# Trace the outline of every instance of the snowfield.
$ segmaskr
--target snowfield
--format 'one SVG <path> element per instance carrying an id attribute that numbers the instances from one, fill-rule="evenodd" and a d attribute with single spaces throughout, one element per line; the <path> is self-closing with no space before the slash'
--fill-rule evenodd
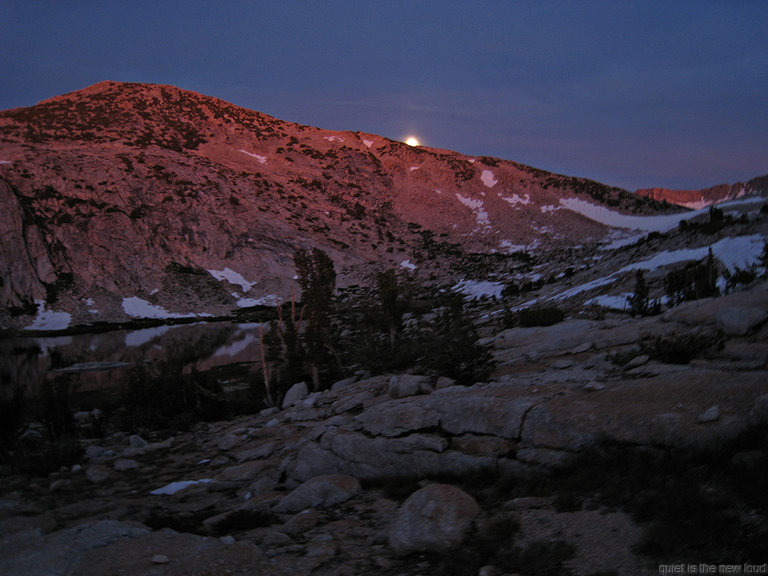
<path id="1" fill-rule="evenodd" d="M 134 296 L 135 297 L 123 298 L 122 303 L 122 307 L 125 313 L 131 317 L 140 318 L 168 319 L 177 318 L 187 318 L 201 316 L 210 316 L 210 314 L 183 314 L 170 312 L 160 306 L 155 305 L 138 297 Z"/>
<path id="2" fill-rule="evenodd" d="M 676 228 L 681 220 L 688 220 L 709 212 L 709 207 L 687 212 L 674 214 L 653 216 L 637 216 L 622 214 L 604 207 L 577 198 L 566 198 L 560 200 L 561 207 L 586 217 L 592 220 L 611 227 L 649 232 L 664 232 Z M 720 209 L 737 207 L 752 203 L 763 203 L 767 199 L 759 197 L 747 197 L 716 204 Z"/>
<path id="3" fill-rule="evenodd" d="M 700 260 L 707 257 L 709 248 L 713 250 L 713 255 L 723 263 L 730 271 L 734 271 L 736 267 L 744 268 L 756 262 L 762 252 L 766 237 L 760 234 L 755 235 L 725 238 L 709 246 L 671 251 L 663 251 L 647 259 L 629 264 L 609 275 L 569 289 L 553 296 L 548 299 L 561 300 L 613 283 L 621 274 L 635 270 L 652 271 L 670 265 L 683 262 Z"/>
<path id="4" fill-rule="evenodd" d="M 670 230 L 678 226 L 681 220 L 693 218 L 708 211 L 702 210 L 676 214 L 653 216 L 637 216 L 622 214 L 611 210 L 603 206 L 596 205 L 580 199 L 572 198 L 560 199 L 561 206 L 566 209 L 610 227 L 635 230 L 647 232 L 662 232 Z"/>

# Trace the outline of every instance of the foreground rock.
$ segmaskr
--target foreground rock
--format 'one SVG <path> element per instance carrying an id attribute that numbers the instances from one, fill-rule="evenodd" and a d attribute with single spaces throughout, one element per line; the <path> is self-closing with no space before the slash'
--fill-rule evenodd
<path id="1" fill-rule="evenodd" d="M 341 381 L 325 392 L 304 396 L 303 389 L 283 410 L 196 426 L 192 431 L 166 438 L 116 435 L 85 442 L 83 463 L 42 478 L 6 476 L 0 498 L 0 574 L 272 574 L 311 575 L 412 573 L 414 554 L 450 558 L 467 547 L 481 555 L 495 548 L 477 544 L 497 527 L 520 526 L 520 534 L 494 544 L 510 554 L 472 560 L 489 573 L 502 558 L 518 558 L 510 550 L 563 539 L 575 550 L 568 566 L 575 573 L 655 573 L 654 567 L 630 550 L 642 531 L 625 512 L 563 508 L 570 495 L 536 493 L 537 481 L 603 442 L 646 453 L 685 453 L 724 444 L 752 426 L 768 423 L 768 328 L 752 324 L 745 335 L 727 335 L 722 347 L 685 365 L 665 364 L 635 348 L 638 338 L 717 325 L 719 315 L 703 316 L 702 326 L 691 326 L 689 310 L 650 319 L 569 320 L 550 328 L 506 330 L 491 338 L 499 365 L 495 379 L 468 387 L 407 373 Z M 765 447 L 753 446 L 723 459 L 752 475 L 768 462 Z M 511 564 L 501 567 L 511 573 L 519 570 Z"/>
<path id="2" fill-rule="evenodd" d="M 444 552 L 455 546 L 460 545 L 469 531 L 473 522 L 480 512 L 480 507 L 472 497 L 454 486 L 442 484 L 432 484 L 412 494 L 404 503 L 398 512 L 389 535 L 389 544 L 396 553 L 402 554 L 421 551 L 431 551 Z"/>

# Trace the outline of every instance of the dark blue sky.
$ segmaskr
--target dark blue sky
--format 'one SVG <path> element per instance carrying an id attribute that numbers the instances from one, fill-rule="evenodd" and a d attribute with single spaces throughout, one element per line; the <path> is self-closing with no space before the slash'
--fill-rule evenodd
<path id="1" fill-rule="evenodd" d="M 104 80 L 164 83 L 210 95 L 284 119 L 330 129 L 365 131 L 400 140 L 413 133 L 425 144 L 473 155 L 491 155 L 631 189 L 654 186 L 696 188 L 768 174 L 768 0 L 517 1 L 284 1 L 0 0 L 0 109 L 24 106 Z"/>

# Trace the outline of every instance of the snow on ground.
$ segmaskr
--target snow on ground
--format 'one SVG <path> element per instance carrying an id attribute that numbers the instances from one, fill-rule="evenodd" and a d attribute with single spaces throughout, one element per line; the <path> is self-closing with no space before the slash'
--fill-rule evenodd
<path id="1" fill-rule="evenodd" d="M 484 226 L 490 226 L 490 219 L 488 213 L 484 207 L 484 202 L 482 199 L 476 200 L 463 196 L 457 192 L 456 195 L 460 202 L 472 210 L 475 214 L 478 224 Z"/>
<path id="2" fill-rule="evenodd" d="M 266 156 L 255 154 L 239 148 L 239 152 L 243 153 L 247 155 L 256 159 L 259 163 L 264 164 L 268 161 L 267 160 Z"/>
<path id="3" fill-rule="evenodd" d="M 34 300 L 38 307 L 37 314 L 32 324 L 26 327 L 27 330 L 63 330 L 69 327 L 71 320 L 71 315 L 66 312 L 47 310 L 45 308 L 45 301 L 41 300 Z"/>
<path id="4" fill-rule="evenodd" d="M 412 172 L 418 170 L 419 170 L 420 167 L 418 166 L 411 166 L 409 170 Z"/>
<path id="5" fill-rule="evenodd" d="M 526 205 L 530 204 L 531 200 L 530 199 L 530 194 L 525 194 L 523 198 L 517 194 L 513 194 L 511 197 L 507 197 L 501 196 L 502 200 L 507 201 L 510 205 L 515 206 L 519 204 Z"/>
<path id="6" fill-rule="evenodd" d="M 170 312 L 160 306 L 151 303 L 138 297 L 134 296 L 129 298 L 123 298 L 122 303 L 123 310 L 130 316 L 138 318 L 152 318 L 159 319 L 182 318 L 186 318 L 198 316 L 208 316 L 208 314 L 183 314 Z"/>
<path id="7" fill-rule="evenodd" d="M 14 163 L 12 161 L 4 160 L 0 160 L 0 164 L 10 164 Z"/>
<path id="8" fill-rule="evenodd" d="M 526 245 L 514 244 L 508 240 L 501 240 L 499 243 L 499 248 L 507 253 L 512 254 L 517 252 L 521 252 L 525 251 L 531 247 Z"/>
<path id="9" fill-rule="evenodd" d="M 625 293 L 620 295 L 600 295 L 585 302 L 586 305 L 595 305 L 609 309 L 622 311 L 627 309 L 627 298 L 631 297 L 632 293 Z"/>
<path id="10" fill-rule="evenodd" d="M 481 179 L 483 183 L 486 187 L 491 188 L 496 185 L 498 181 L 495 177 L 494 173 L 490 170 L 483 170 L 481 175 Z"/>
<path id="11" fill-rule="evenodd" d="M 242 275 L 227 267 L 222 270 L 207 270 L 216 280 L 229 282 L 231 284 L 241 286 L 243 293 L 248 292 L 256 282 L 248 282 Z"/>
<path id="12" fill-rule="evenodd" d="M 405 260 L 400 263 L 400 267 L 410 270 L 414 270 L 418 267 L 409 260 Z"/>
<path id="13" fill-rule="evenodd" d="M 363 142 L 366 147 L 370 148 L 373 144 L 374 142 L 370 140 L 366 139 L 363 139 Z"/>
<path id="14" fill-rule="evenodd" d="M 270 294 L 257 298 L 240 298 L 235 302 L 239 308 L 258 306 L 278 306 L 280 303 L 280 297 Z"/>
<path id="15" fill-rule="evenodd" d="M 551 205 L 544 205 L 540 207 L 541 212 L 545 214 L 548 212 L 553 212 L 559 209 L 557 206 Z"/>
<path id="16" fill-rule="evenodd" d="M 569 289 L 554 295 L 551 299 L 560 300 L 613 283 L 622 273 L 638 270 L 650 271 L 673 264 L 689 261 L 700 260 L 707 257 L 710 246 L 661 252 L 647 259 L 631 263 L 609 275 Z M 725 238 L 711 245 L 713 255 L 732 271 L 737 267 L 745 268 L 756 262 L 762 252 L 766 237 L 760 234 Z"/>
<path id="17" fill-rule="evenodd" d="M 484 297 L 490 297 L 501 298 L 501 294 L 505 286 L 503 282 L 482 281 L 468 280 L 463 280 L 452 287 L 452 291 L 464 294 L 466 298 L 472 300 Z"/>
<path id="18" fill-rule="evenodd" d="M 328 136 L 324 137 L 324 139 L 330 142 L 336 142 L 343 143 L 344 139 L 338 136 L 332 135 L 334 136 Z"/>
<path id="19" fill-rule="evenodd" d="M 152 495 L 172 495 L 188 487 L 203 484 L 210 483 L 212 479 L 199 479 L 201 480 L 185 481 L 179 481 L 173 482 L 151 492 Z"/>

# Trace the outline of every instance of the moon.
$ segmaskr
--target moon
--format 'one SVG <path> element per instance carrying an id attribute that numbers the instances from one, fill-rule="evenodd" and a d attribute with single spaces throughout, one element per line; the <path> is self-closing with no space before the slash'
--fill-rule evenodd
<path id="1" fill-rule="evenodd" d="M 410 146 L 419 146 L 420 144 L 419 140 L 415 137 L 413 136 L 409 136 L 405 141 L 406 144 Z"/>

